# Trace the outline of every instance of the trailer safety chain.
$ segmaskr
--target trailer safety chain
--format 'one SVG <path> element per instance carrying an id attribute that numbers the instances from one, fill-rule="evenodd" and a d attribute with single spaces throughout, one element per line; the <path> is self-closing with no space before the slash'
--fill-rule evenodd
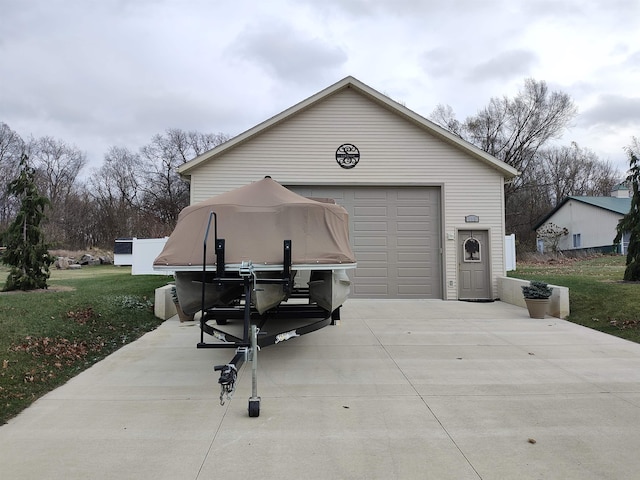
<path id="1" fill-rule="evenodd" d="M 231 364 L 227 364 L 225 365 L 215 366 L 214 371 L 221 371 L 220 377 L 218 381 L 221 387 L 220 398 L 220 405 L 224 405 L 226 400 L 230 400 L 234 394 L 237 375 L 237 369 L 235 365 Z"/>

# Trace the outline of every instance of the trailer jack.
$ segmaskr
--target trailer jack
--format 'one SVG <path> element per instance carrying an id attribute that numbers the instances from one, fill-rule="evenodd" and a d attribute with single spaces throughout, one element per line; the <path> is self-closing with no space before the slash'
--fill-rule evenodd
<path id="1" fill-rule="evenodd" d="M 238 369 L 244 361 L 251 361 L 252 365 L 252 395 L 249 400 L 249 404 L 248 409 L 250 418 L 259 416 L 260 406 L 260 398 L 257 394 L 257 355 L 259 348 L 257 341 L 258 329 L 255 325 L 251 325 L 251 348 L 243 347 L 238 348 L 234 357 L 229 364 L 214 366 L 214 371 L 219 371 L 220 375 L 218 382 L 220 386 L 220 405 L 224 405 L 226 401 L 231 399 L 235 391 Z"/>

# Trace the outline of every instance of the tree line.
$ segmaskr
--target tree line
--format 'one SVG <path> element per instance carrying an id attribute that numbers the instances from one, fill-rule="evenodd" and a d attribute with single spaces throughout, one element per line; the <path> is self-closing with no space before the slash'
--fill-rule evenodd
<path id="1" fill-rule="evenodd" d="M 117 237 L 158 237 L 169 235 L 176 223 L 178 214 L 189 202 L 189 185 L 175 172 L 178 166 L 228 140 L 229 136 L 222 133 L 204 133 L 174 129 L 153 136 L 150 143 L 135 151 L 125 147 L 112 146 L 105 155 L 102 165 L 84 179 L 81 174 L 87 165 L 86 154 L 65 141 L 48 137 L 23 139 L 5 123 L 0 122 L 0 177 L 4 186 L 0 191 L 0 239 L 18 212 L 20 199 L 6 187 L 19 175 L 20 160 L 25 157 L 34 173 L 34 180 L 40 194 L 50 200 L 46 210 L 46 217 L 41 226 L 47 243 L 53 248 L 80 249 L 95 247 L 111 249 Z"/>
<path id="2" fill-rule="evenodd" d="M 209 134 L 172 129 L 152 137 L 151 141 L 137 150 L 114 146 L 106 153 L 102 166 L 84 180 L 79 176 L 87 164 L 86 155 L 74 146 L 60 140 L 48 137 L 24 140 L 5 123 L 0 122 L 0 177 L 6 185 L 16 177 L 21 156 L 26 153 L 33 169 L 40 193 L 51 201 L 43 227 L 47 242 L 53 247 L 73 249 L 92 247 L 112 248 L 115 237 L 156 237 L 168 235 L 176 224 L 178 213 L 189 203 L 189 186 L 176 172 L 177 167 L 229 139 L 224 133 Z M 557 143 L 578 111 L 568 93 L 550 91 L 545 82 L 527 79 L 522 89 L 513 97 L 492 98 L 478 113 L 461 121 L 457 119 L 451 106 L 439 105 L 429 118 L 458 136 L 518 170 L 521 174 L 505 185 L 505 212 L 506 234 L 516 233 L 519 251 L 534 250 L 536 234 L 531 227 L 568 195 L 606 196 L 624 178 L 609 162 L 601 160 L 594 152 L 575 143 L 561 146 Z M 18 210 L 18 199 L 4 187 L 0 193 L 0 234 L 5 230 Z"/>
<path id="3" fill-rule="evenodd" d="M 557 143 L 577 113 L 577 108 L 569 95 L 559 91 L 550 91 L 546 82 L 526 78 L 523 88 L 512 98 L 504 96 L 491 98 L 488 104 L 477 113 L 461 121 L 456 118 L 453 107 L 439 104 L 430 116 L 431 120 L 519 171 L 520 175 L 505 185 L 505 221 L 507 234 L 515 233 L 520 251 L 535 250 L 536 234 L 532 227 L 546 214 L 568 196 L 608 196 L 614 186 L 623 181 L 624 176 L 614 168 L 610 161 L 603 161 L 592 151 L 573 142 L 568 145 L 561 145 Z"/>

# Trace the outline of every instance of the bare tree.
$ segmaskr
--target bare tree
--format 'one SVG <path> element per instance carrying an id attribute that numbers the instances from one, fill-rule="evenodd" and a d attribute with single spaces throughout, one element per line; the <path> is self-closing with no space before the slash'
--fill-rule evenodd
<path id="1" fill-rule="evenodd" d="M 39 175 L 42 193 L 50 199 L 54 208 L 68 195 L 73 191 L 79 174 L 86 164 L 86 155 L 76 147 L 50 137 L 42 137 L 32 142 L 29 148 L 32 160 Z"/>
<path id="2" fill-rule="evenodd" d="M 429 117 L 430 120 L 446 129 L 452 133 L 466 140 L 464 126 L 456 117 L 455 113 L 452 107 L 448 105 L 438 104 L 432 113 Z"/>
<path id="3" fill-rule="evenodd" d="M 21 137 L 5 123 L 0 122 L 0 180 L 0 220 L 0 233 L 6 229 L 19 206 L 19 203 L 15 197 L 10 195 L 6 186 L 17 177 L 18 173 L 20 160 L 22 155 L 25 151 L 25 144 Z"/>
<path id="4" fill-rule="evenodd" d="M 577 112 L 575 105 L 569 95 L 561 92 L 550 92 L 545 82 L 526 79 L 524 89 L 512 99 L 505 97 L 491 99 L 488 106 L 483 109 L 475 116 L 467 119 L 464 126 L 470 142 L 521 172 L 525 172 L 533 162 L 537 153 L 549 140 L 560 137 Z M 518 188 L 522 183 L 516 179 L 507 189 L 507 193 Z"/>
<path id="5" fill-rule="evenodd" d="M 142 161 L 139 154 L 135 153 L 124 147 L 111 147 L 105 157 L 104 162 L 97 175 L 93 177 L 91 183 L 95 188 L 96 192 L 103 197 L 117 200 L 118 204 L 131 208 L 138 207 L 140 203 L 138 195 L 141 179 L 139 174 L 142 168 Z"/>
<path id="6" fill-rule="evenodd" d="M 49 199 L 50 205 L 47 211 L 47 220 L 43 225 L 43 229 L 48 240 L 53 246 L 61 246 L 67 243 L 67 226 L 77 212 L 68 205 L 69 199 L 74 195 L 79 185 L 78 177 L 86 162 L 86 155 L 76 147 L 51 137 L 43 137 L 29 142 L 28 148 L 36 173 L 36 179 L 40 193 Z"/>
<path id="7" fill-rule="evenodd" d="M 67 209 L 75 213 L 69 216 L 64 225 L 65 233 L 65 241 L 62 246 L 67 249 L 80 250 L 97 246 L 103 246 L 111 248 L 114 242 L 99 242 L 99 235 L 101 232 L 101 215 L 97 208 L 97 203 L 92 200 L 86 185 L 80 185 L 74 192 L 67 197 L 66 204 Z"/>
<path id="8" fill-rule="evenodd" d="M 452 109 L 444 106 L 438 106 L 430 118 L 481 149 L 518 170 L 522 174 L 505 185 L 505 218 L 507 231 L 515 233 L 520 240 L 520 244 L 527 244 L 531 249 L 535 248 L 535 235 L 531 227 L 542 208 L 548 204 L 544 190 L 538 182 L 534 182 L 536 177 L 534 173 L 539 151 L 547 145 L 550 140 L 560 137 L 569 123 L 575 115 L 577 110 L 570 96 L 562 92 L 550 92 L 545 82 L 527 79 L 522 90 L 513 98 L 504 97 L 491 99 L 488 105 L 482 109 L 474 116 L 469 117 L 463 122 L 458 122 L 455 118 Z"/>
<path id="9" fill-rule="evenodd" d="M 99 246 L 110 246 L 119 237 L 145 236 L 156 237 L 170 234 L 177 221 L 178 214 L 189 202 L 188 184 L 177 175 L 177 167 L 227 140 L 229 136 L 222 134 L 204 134 L 197 132 L 171 129 L 162 134 L 155 135 L 150 143 L 142 147 L 138 153 L 122 147 L 112 147 L 106 155 L 102 167 L 91 176 L 88 183 L 92 205 L 93 231 L 93 239 Z"/>
<path id="10" fill-rule="evenodd" d="M 22 153 L 25 151 L 25 144 L 21 137 L 4 122 L 0 122 L 0 168 L 4 173 L 5 169 L 10 168 L 13 174 L 11 178 L 17 173 L 18 167 Z M 3 177 L 6 179 L 9 177 Z"/>
<path id="11" fill-rule="evenodd" d="M 103 164 L 100 169 L 92 175 L 88 182 L 89 189 L 88 193 L 94 204 L 92 219 L 94 224 L 94 241 L 101 246 L 113 245 L 115 239 L 121 237 L 144 236 L 145 232 L 141 220 L 143 216 L 140 194 L 141 173 L 143 164 L 139 154 L 135 153 L 124 147 L 111 147 L 105 156 Z"/>
<path id="12" fill-rule="evenodd" d="M 190 150 L 190 155 L 187 156 L 187 161 L 192 159 L 204 153 L 229 140 L 230 136 L 221 132 L 204 134 L 196 131 L 190 131 L 186 133 L 188 143 Z"/>
<path id="13" fill-rule="evenodd" d="M 203 134 L 199 132 L 170 129 L 163 134 L 154 136 L 150 144 L 142 147 L 138 153 L 122 147 L 112 147 L 105 156 L 103 165 L 86 180 L 86 184 L 78 178 L 86 163 L 86 155 L 75 147 L 50 137 L 34 139 L 26 143 L 4 123 L 0 123 L 0 175 L 9 182 L 17 175 L 20 157 L 28 152 L 34 167 L 35 180 L 40 193 L 52 201 L 47 213 L 48 217 L 42 228 L 49 242 L 59 247 L 84 248 L 91 246 L 111 247 L 115 238 L 134 236 L 160 236 L 169 234 L 174 227 L 179 211 L 189 203 L 188 184 L 181 179 L 176 171 L 177 167 L 228 140 L 230 136 L 223 134 Z M 19 205 L 15 198 L 6 194 L 6 189 L 2 188 L 0 194 L 0 234 L 7 228 Z"/>
<path id="14" fill-rule="evenodd" d="M 141 148 L 141 154 L 144 164 L 144 175 L 145 180 L 144 195 L 144 206 L 147 211 L 154 214 L 158 220 L 172 228 L 176 224 L 179 212 L 189 204 L 189 186 L 177 173 L 177 167 L 226 141 L 229 137 L 223 134 L 203 134 L 192 131 L 188 132 L 178 129 L 169 129 L 162 135 L 158 134 L 153 137 L 151 143 Z"/>
<path id="15" fill-rule="evenodd" d="M 554 147 L 546 149 L 540 152 L 539 159 L 535 166 L 535 178 L 546 186 L 553 208 L 566 197 L 574 195 L 597 196 L 605 196 L 609 195 L 613 187 L 620 182 L 619 175 L 610 162 L 604 162 L 591 150 L 581 148 L 573 141 L 571 146 Z"/>

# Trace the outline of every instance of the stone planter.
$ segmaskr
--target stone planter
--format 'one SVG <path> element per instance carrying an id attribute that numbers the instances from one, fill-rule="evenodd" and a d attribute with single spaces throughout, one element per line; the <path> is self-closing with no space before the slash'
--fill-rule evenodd
<path id="1" fill-rule="evenodd" d="M 529 299 L 525 298 L 525 300 L 529 314 L 531 318 L 544 319 L 549 307 L 550 302 L 550 298 L 542 299 Z"/>

